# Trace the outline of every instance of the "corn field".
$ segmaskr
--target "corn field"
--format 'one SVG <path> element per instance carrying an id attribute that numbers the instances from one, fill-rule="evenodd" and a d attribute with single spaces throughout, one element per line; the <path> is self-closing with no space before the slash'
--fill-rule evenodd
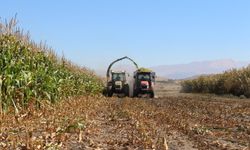
<path id="1" fill-rule="evenodd" d="M 237 96 L 241 96 L 250 97 L 250 66 L 248 66 L 248 67 L 240 69 L 234 69 L 227 71 L 222 74 L 213 75 L 207 76 L 202 76 L 196 79 L 192 80 L 187 80 L 182 82 L 182 91 L 184 92 L 205 93 L 226 94 L 231 94 Z"/>
<path id="2" fill-rule="evenodd" d="M 102 89 L 102 83 L 100 79 L 88 70 L 75 65 L 63 58 L 59 58 L 53 51 L 52 49 L 43 44 L 37 44 L 30 40 L 29 35 L 23 33 L 23 31 L 16 27 L 16 19 L 11 19 L 9 23 L 0 23 L 0 96 L 0 112 L 7 112 L 10 108 L 14 108 L 16 113 L 19 110 L 28 106 L 30 102 L 34 102 L 38 108 L 43 100 L 47 100 L 52 103 L 54 103 L 60 100 L 71 96 L 91 94 L 98 94 Z"/>

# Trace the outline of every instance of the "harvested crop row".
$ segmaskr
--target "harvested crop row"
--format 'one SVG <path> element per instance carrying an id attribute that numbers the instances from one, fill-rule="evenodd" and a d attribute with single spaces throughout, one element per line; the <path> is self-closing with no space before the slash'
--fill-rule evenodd
<path id="1" fill-rule="evenodd" d="M 51 107 L 43 104 L 40 110 L 35 109 L 21 112 L 17 115 L 12 114 L 1 116 L 0 125 L 0 149 L 91 149 L 166 149 L 167 146 L 170 149 L 198 149 L 202 150 L 213 149 L 249 149 L 250 131 L 250 102 L 247 100 L 238 101 L 237 99 L 228 99 L 217 97 L 184 94 L 181 96 L 170 96 L 161 98 L 151 99 L 112 98 L 100 97 L 82 96 L 71 98 Z"/>

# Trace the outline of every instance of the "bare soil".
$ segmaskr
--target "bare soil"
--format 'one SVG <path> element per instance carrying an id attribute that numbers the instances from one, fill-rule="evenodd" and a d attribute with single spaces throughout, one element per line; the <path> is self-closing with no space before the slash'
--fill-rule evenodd
<path id="1" fill-rule="evenodd" d="M 186 150 L 199 149 L 203 150 L 212 149 L 233 149 L 246 150 L 250 149 L 250 100 L 231 97 L 224 97 L 206 94 L 189 94 L 179 93 L 180 86 L 176 83 L 159 82 L 157 86 L 157 98 L 153 99 L 144 98 L 108 98 L 100 96 L 98 97 L 76 97 L 68 99 L 52 106 L 44 103 L 39 110 L 33 108 L 31 104 L 28 110 L 24 111 L 17 115 L 11 114 L 5 115 L 1 115 L 0 126 L 0 149 L 85 149 L 120 149 L 124 150 L 128 149 L 153 149 Z"/>

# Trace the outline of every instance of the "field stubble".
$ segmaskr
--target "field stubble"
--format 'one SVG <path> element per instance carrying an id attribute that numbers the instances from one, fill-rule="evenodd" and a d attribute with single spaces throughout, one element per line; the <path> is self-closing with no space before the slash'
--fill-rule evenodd
<path id="1" fill-rule="evenodd" d="M 219 97 L 214 95 L 188 94 L 178 93 L 179 85 L 174 83 L 168 83 L 162 82 L 157 84 L 157 92 L 158 98 L 154 99 L 109 98 L 101 97 L 75 97 L 61 102 L 53 106 L 44 104 L 39 111 L 31 106 L 28 111 L 22 111 L 19 115 L 9 114 L 1 117 L 0 126 L 0 148 L 3 149 L 167 149 L 245 149 L 249 149 L 250 133 L 250 99 L 244 99 Z"/>

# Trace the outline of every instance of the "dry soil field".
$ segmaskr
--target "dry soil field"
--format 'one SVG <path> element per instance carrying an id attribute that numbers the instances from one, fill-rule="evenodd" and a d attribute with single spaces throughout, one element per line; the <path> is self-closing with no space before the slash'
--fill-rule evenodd
<path id="1" fill-rule="evenodd" d="M 64 101 L 54 106 L 43 104 L 40 110 L 34 110 L 30 103 L 29 111 L 22 112 L 18 115 L 1 115 L 0 126 L 0 149 L 101 149 L 166 149 L 173 150 L 177 149 L 181 150 L 186 149 L 243 149 L 247 150 L 250 149 L 250 100 L 231 97 L 223 97 L 211 95 L 185 94 L 177 92 L 181 87 L 177 84 L 160 82 L 157 86 L 157 98 L 153 99 L 143 99 L 119 98 L 115 97 L 111 98 L 99 97 L 75 97 Z"/>

